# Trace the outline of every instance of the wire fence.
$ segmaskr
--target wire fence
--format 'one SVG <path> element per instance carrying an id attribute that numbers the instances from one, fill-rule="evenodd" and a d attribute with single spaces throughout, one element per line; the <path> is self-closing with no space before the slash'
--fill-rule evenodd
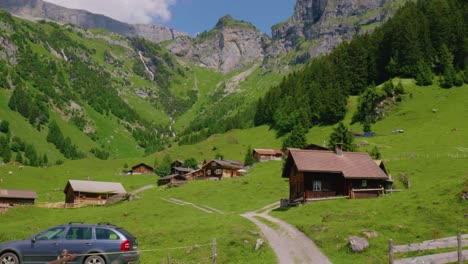
<path id="1" fill-rule="evenodd" d="M 136 250 L 138 251 L 112 252 L 89 253 L 83 254 L 75 254 L 72 252 L 70 252 L 66 249 L 63 250 L 61 255 L 56 258 L 58 259 L 47 263 L 48 264 L 65 264 L 74 259 L 80 257 L 86 258 L 92 256 L 105 256 L 123 254 L 121 253 L 129 254 L 133 253 L 156 252 L 165 251 L 167 256 L 162 259 L 160 263 L 163 264 L 175 264 L 198 263 L 209 263 L 216 264 L 217 258 L 217 242 L 215 237 L 211 243 L 201 244 L 197 244 L 189 246 L 184 246 L 165 248 L 159 248 Z M 204 247 L 211 247 L 211 255 L 203 257 L 192 260 L 184 261 L 171 258 L 171 254 L 166 252 L 176 250 L 187 250 L 197 248 L 201 248 Z"/>

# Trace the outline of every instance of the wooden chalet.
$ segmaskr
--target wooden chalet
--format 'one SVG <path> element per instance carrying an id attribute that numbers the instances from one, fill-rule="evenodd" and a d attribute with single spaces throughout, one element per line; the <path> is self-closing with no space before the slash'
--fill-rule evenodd
<path id="1" fill-rule="evenodd" d="M 35 191 L 25 190 L 14 190 L 0 189 L 0 206 L 1 204 L 3 209 L 4 208 L 13 206 L 18 205 L 34 205 L 35 201 L 36 200 L 38 196 L 36 192 Z"/>
<path id="2" fill-rule="evenodd" d="M 194 170 L 184 175 L 183 176 L 189 181 L 194 180 L 203 179 L 205 178 L 204 171 L 201 169 L 197 169 L 199 170 Z"/>
<path id="3" fill-rule="evenodd" d="M 239 177 L 242 176 L 240 171 L 243 167 L 243 163 L 239 161 L 227 160 L 222 160 L 216 159 L 218 160 L 207 160 L 202 167 L 203 174 L 205 178 L 216 178 L 220 179 L 225 178 Z"/>
<path id="4" fill-rule="evenodd" d="M 123 195 L 127 193 L 121 183 L 111 182 L 88 181 L 74 180 L 69 180 L 66 185 L 64 191 L 65 195 L 65 202 L 68 207 L 73 207 L 74 204 L 83 205 L 104 205 L 110 197 L 117 195 Z"/>
<path id="5" fill-rule="evenodd" d="M 142 163 L 139 164 L 132 167 L 131 174 L 153 174 L 154 172 L 154 171 L 153 167 L 149 166 L 149 165 Z"/>
<path id="6" fill-rule="evenodd" d="M 289 153 L 284 167 L 282 177 L 289 178 L 290 191 L 289 200 L 291 201 L 330 197 L 341 196 L 352 198 L 368 198 L 377 197 L 383 194 L 386 187 L 391 189 L 391 178 L 367 153 L 347 152 L 343 152 L 340 145 L 333 151 L 296 149 L 289 149 Z"/>
<path id="7" fill-rule="evenodd" d="M 253 151 L 253 155 L 256 161 L 259 162 L 267 161 L 272 160 L 281 160 L 283 156 L 283 152 L 279 150 L 269 149 L 254 149 Z"/>
<path id="8" fill-rule="evenodd" d="M 158 186 L 170 184 L 175 185 L 179 185 L 184 183 L 187 182 L 187 178 L 182 175 L 176 174 L 173 174 L 169 175 L 159 178 L 157 184 L 158 182 Z"/>

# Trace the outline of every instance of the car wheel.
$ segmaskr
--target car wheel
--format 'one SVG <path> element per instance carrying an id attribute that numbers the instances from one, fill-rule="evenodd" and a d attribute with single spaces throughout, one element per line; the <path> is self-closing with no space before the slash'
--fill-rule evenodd
<path id="1" fill-rule="evenodd" d="M 85 264 L 104 264 L 106 263 L 104 259 L 100 256 L 91 256 L 87 258 L 86 259 L 84 263 Z"/>
<path id="2" fill-rule="evenodd" d="M 16 254 L 8 252 L 9 253 L 5 253 L 0 256 L 0 263 L 3 264 L 18 264 L 20 263 L 18 257 L 17 258 Z"/>

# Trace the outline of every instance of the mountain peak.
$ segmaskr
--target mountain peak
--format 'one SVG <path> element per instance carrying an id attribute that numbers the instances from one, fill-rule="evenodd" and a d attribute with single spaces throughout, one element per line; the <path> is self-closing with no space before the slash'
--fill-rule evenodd
<path id="1" fill-rule="evenodd" d="M 236 26 L 251 28 L 257 30 L 257 29 L 252 23 L 241 20 L 237 20 L 235 19 L 230 15 L 226 15 L 222 17 L 221 17 L 216 24 L 214 29 L 222 29 L 227 27 Z"/>

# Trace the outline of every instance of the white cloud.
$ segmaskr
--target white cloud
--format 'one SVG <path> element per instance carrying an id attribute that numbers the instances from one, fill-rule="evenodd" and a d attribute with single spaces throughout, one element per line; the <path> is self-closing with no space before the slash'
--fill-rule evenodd
<path id="1" fill-rule="evenodd" d="M 45 0 L 45 1 L 69 8 L 86 10 L 90 12 L 105 15 L 120 21 L 134 24 L 139 23 L 150 23 L 153 19 L 163 21 L 167 21 L 171 19 L 171 13 L 169 9 L 170 5 L 175 5 L 176 0 Z"/>

